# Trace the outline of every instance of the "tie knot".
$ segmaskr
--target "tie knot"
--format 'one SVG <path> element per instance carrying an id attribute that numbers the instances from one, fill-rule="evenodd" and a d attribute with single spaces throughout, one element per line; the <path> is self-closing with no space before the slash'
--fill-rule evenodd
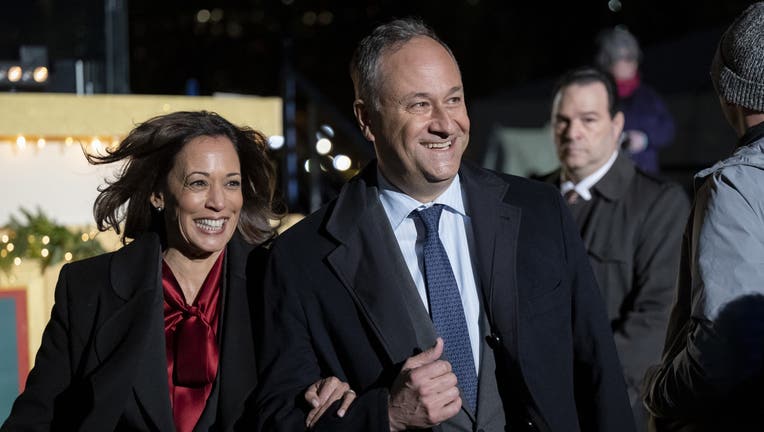
<path id="1" fill-rule="evenodd" d="M 442 204 L 435 204 L 430 207 L 422 210 L 420 210 L 415 212 L 418 217 L 420 218 L 424 225 L 427 233 L 437 233 L 439 226 L 439 221 L 442 211 L 444 207 Z"/>
<path id="2" fill-rule="evenodd" d="M 565 201 L 569 204 L 576 204 L 581 196 L 574 190 L 576 189 L 571 189 L 564 194 Z"/>

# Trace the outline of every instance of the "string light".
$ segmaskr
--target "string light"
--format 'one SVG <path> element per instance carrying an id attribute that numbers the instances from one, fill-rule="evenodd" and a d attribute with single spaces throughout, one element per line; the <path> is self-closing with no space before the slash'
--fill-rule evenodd
<path id="1" fill-rule="evenodd" d="M 92 241 L 100 232 L 92 227 L 87 230 L 72 231 L 52 221 L 40 210 L 35 214 L 22 208 L 21 211 L 27 219 L 26 223 L 17 220 L 10 226 L 0 229 L 0 240 L 5 240 L 4 244 L 0 244 L 0 259 L 1 269 L 9 277 L 13 275 L 13 265 L 18 266 L 25 260 L 30 259 L 29 263 L 38 263 L 43 273 L 48 267 L 54 266 L 63 261 L 67 262 L 96 255 L 104 252 L 103 248 L 98 241 Z M 63 245 L 71 245 L 75 245 L 64 248 Z M 78 239 L 84 243 L 78 243 Z M 3 232 L 2 230 L 13 230 Z"/>
<path id="2" fill-rule="evenodd" d="M 94 137 L 91 141 L 90 145 L 91 147 L 91 152 L 97 154 L 102 154 L 104 149 L 101 141 L 98 137 Z"/>
<path id="3" fill-rule="evenodd" d="M 8 69 L 7 75 L 8 81 L 13 82 L 17 82 L 21 80 L 23 72 L 21 67 L 19 66 L 13 66 Z"/>
<path id="4" fill-rule="evenodd" d="M 37 152 L 53 145 L 59 145 L 69 147 L 77 142 L 81 143 L 82 150 L 87 153 L 92 154 L 103 154 L 108 150 L 112 151 L 116 149 L 123 138 L 117 135 L 103 136 L 32 136 L 19 133 L 18 135 L 10 136 L 0 136 L 0 147 L 4 144 L 15 145 L 16 152 L 26 151 L 29 146 L 33 146 Z"/>
<path id="5" fill-rule="evenodd" d="M 33 78 L 35 82 L 40 83 L 47 81 L 48 77 L 48 71 L 47 67 L 41 66 L 34 68 L 33 74 Z"/>

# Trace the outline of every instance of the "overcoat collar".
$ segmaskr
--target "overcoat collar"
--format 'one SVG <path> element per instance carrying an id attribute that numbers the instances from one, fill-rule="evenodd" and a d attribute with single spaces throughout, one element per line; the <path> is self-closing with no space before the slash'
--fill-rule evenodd
<path id="1" fill-rule="evenodd" d="M 627 193 L 628 188 L 636 172 L 635 166 L 623 152 L 620 151 L 613 164 L 606 174 L 595 184 L 590 189 L 595 193 L 610 201 L 616 201 Z M 540 177 L 539 180 L 552 184 L 559 189 L 561 181 L 561 171 L 559 168 L 551 173 Z"/>
<path id="2" fill-rule="evenodd" d="M 592 188 L 609 201 L 616 201 L 626 194 L 633 178 L 635 174 L 635 168 L 633 163 L 623 152 L 619 152 L 618 156 L 609 170 Z"/>

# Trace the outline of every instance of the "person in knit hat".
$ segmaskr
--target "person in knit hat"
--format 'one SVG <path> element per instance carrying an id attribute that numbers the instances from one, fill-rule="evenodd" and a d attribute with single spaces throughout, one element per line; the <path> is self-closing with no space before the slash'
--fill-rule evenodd
<path id="1" fill-rule="evenodd" d="M 626 29 L 621 27 L 614 27 L 603 31 L 598 35 L 597 42 L 598 49 L 596 61 L 598 67 L 611 74 L 616 84 L 620 108 L 625 118 L 622 147 L 624 153 L 628 155 L 640 169 L 648 173 L 656 174 L 660 171 L 658 150 L 668 146 L 674 138 L 675 132 L 674 120 L 663 99 L 654 88 L 643 82 L 639 70 L 642 54 L 636 37 Z"/>
<path id="2" fill-rule="evenodd" d="M 735 431 L 764 430 L 764 419 L 761 409 L 764 404 L 764 292 L 764 112 L 764 2 L 757 2 L 749 7 L 731 24 L 721 39 L 711 67 L 711 77 L 725 116 L 738 135 L 738 144 L 732 156 L 695 175 L 695 204 L 685 232 L 675 303 L 669 325 L 662 363 L 647 371 L 644 403 L 653 416 L 653 425 L 657 431 Z"/>

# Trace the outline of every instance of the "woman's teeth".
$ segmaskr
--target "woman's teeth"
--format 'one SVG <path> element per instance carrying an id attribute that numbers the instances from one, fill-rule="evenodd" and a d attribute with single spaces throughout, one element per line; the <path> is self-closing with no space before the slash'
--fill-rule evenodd
<path id="1" fill-rule="evenodd" d="M 199 219 L 195 221 L 198 226 L 203 229 L 212 231 L 221 229 L 225 221 L 224 219 Z"/>

